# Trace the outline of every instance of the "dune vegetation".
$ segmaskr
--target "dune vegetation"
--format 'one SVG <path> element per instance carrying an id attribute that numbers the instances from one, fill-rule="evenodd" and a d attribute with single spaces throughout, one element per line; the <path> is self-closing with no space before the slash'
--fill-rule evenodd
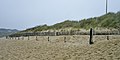
<path id="1" fill-rule="evenodd" d="M 80 21 L 71 20 L 67 20 L 63 22 L 57 23 L 53 25 L 49 26 L 46 24 L 37 26 L 30 28 L 27 29 L 22 31 L 23 32 L 29 32 L 30 31 L 34 32 L 39 31 L 50 30 L 54 30 L 67 29 L 67 28 L 70 29 L 68 28 L 75 29 L 90 29 L 91 27 L 96 29 L 99 28 L 109 28 L 107 29 L 111 28 L 120 29 L 120 11 L 116 13 L 110 12 L 107 14 L 97 17 L 90 18 L 86 19 L 78 20 Z"/>

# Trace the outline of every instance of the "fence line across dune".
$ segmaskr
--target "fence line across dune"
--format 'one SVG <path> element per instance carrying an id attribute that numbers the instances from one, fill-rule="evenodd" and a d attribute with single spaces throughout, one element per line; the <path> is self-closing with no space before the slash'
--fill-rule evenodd
<path id="1" fill-rule="evenodd" d="M 30 36 L 35 36 L 36 37 L 35 40 L 38 41 L 38 36 L 48 36 L 47 38 L 48 40 L 46 41 L 50 42 L 50 37 L 49 36 L 59 36 L 66 35 L 66 36 L 69 35 L 90 35 L 89 38 L 89 44 L 93 44 L 93 35 L 107 35 L 107 38 L 105 39 L 109 40 L 109 35 L 120 35 L 119 31 L 103 31 L 105 32 L 101 31 L 103 32 L 99 31 L 96 31 L 91 28 L 90 31 L 83 31 L 85 32 L 79 31 L 73 31 L 75 30 L 68 31 L 54 32 L 56 31 L 52 32 L 48 31 L 49 32 L 23 32 L 14 34 L 7 36 L 6 35 L 6 40 L 7 38 L 14 39 L 15 37 L 15 40 L 17 36 L 18 40 L 22 39 L 23 41 L 24 37 L 28 37 L 28 40 L 30 40 Z M 64 39 L 64 43 L 68 42 L 67 41 L 66 39 L 68 39 L 64 36 L 63 39 Z M 21 37 L 23 38 L 20 38 Z"/>
<path id="2" fill-rule="evenodd" d="M 72 35 L 68 36 L 64 35 L 65 36 L 37 36 L 37 40 L 36 41 L 36 36 L 29 36 L 29 39 L 28 37 L 24 37 L 24 40 L 35 41 L 42 42 L 57 43 L 63 43 L 70 44 L 68 43 L 73 44 L 78 44 L 83 45 L 90 44 L 90 45 L 92 44 L 88 42 L 91 42 L 89 40 L 90 36 L 88 35 Z M 108 40 L 113 40 L 120 39 L 120 35 L 98 35 L 94 35 L 92 39 L 93 40 L 92 43 L 96 43 L 97 42 L 106 40 L 106 42 L 108 38 L 110 39 Z M 10 40 L 17 40 L 18 40 L 18 37 L 16 37 L 16 39 L 15 38 L 14 36 L 13 39 Z M 19 41 L 20 40 L 23 40 L 22 37 L 19 37 Z M 110 36 L 108 37 L 106 36 Z"/>
<path id="3" fill-rule="evenodd" d="M 120 39 L 120 35 L 118 34 L 115 35 L 116 37 L 113 37 L 114 35 L 95 35 L 95 33 L 93 34 L 93 30 L 90 29 L 90 33 L 87 33 L 91 35 L 57 35 L 55 36 L 51 34 L 51 36 L 50 35 L 48 37 L 46 36 L 46 38 L 48 42 L 50 42 L 53 41 L 54 39 L 51 39 L 51 37 L 59 37 L 59 36 L 62 36 L 63 41 L 65 43 L 68 42 L 70 39 L 68 40 L 68 37 L 70 36 L 76 39 L 75 40 L 80 40 L 80 38 L 83 38 L 82 40 L 84 41 L 85 40 L 87 44 L 87 42 L 90 42 L 88 44 L 93 44 L 93 42 L 97 41 L 97 40 L 100 41 L 100 40 L 110 40 L 113 39 L 113 38 L 116 39 L 117 38 L 117 39 Z M 15 40 L 26 40 L 25 38 L 27 38 L 27 40 L 36 40 L 36 41 L 39 41 L 40 40 L 39 37 L 42 37 L 42 36 L 44 37 L 44 35 L 41 36 L 41 35 L 39 35 L 39 33 L 25 33 L 25 34 L 19 34 L 19 35 L 10 35 L 10 36 L 6 36 L 6 39 L 15 39 Z M 80 38 L 76 38 L 76 37 L 80 37 Z M 84 37 L 84 36 L 87 36 L 87 37 Z M 49 33 L 51 33 L 50 31 Z M 85 38 L 87 38 L 86 40 Z M 46 33 L 43 33 L 46 34 Z M 27 34 L 25 35 L 25 34 Z M 33 38 L 34 37 L 34 39 Z M 48 34 L 48 33 L 47 33 Z M 58 33 L 57 33 L 58 34 Z M 84 37 L 84 38 L 83 37 Z M 32 38 L 32 39 L 31 39 Z M 72 38 L 71 39 L 72 39 Z M 43 40 L 44 40 L 44 39 Z"/>
<path id="4" fill-rule="evenodd" d="M 68 35 L 90 35 L 89 31 L 84 32 L 78 31 L 66 31 L 64 32 L 23 32 L 10 35 L 8 36 L 10 37 L 14 37 L 27 36 L 55 36 Z M 92 34 L 97 35 L 120 35 L 119 31 L 106 31 L 102 32 L 98 31 L 94 31 L 94 33 Z"/>

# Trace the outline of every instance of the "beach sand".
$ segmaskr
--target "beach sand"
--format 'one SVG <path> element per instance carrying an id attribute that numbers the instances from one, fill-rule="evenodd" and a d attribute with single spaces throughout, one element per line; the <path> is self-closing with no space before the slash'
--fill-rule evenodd
<path id="1" fill-rule="evenodd" d="M 88 44 L 89 42 L 89 36 L 85 35 L 80 35 L 82 36 L 51 36 L 49 37 L 50 41 L 47 40 L 47 37 L 49 36 L 39 36 L 37 41 L 35 38 L 36 37 L 30 37 L 30 40 L 27 40 L 27 36 L 24 40 L 14 40 L 13 38 L 13 40 L 2 38 L 0 40 L 0 60 L 120 60 L 120 36 L 116 35 L 117 36 L 110 36 L 110 40 L 108 40 L 107 41 L 106 36 L 94 36 L 93 41 L 94 39 L 94 44 L 90 45 Z M 66 37 L 66 42 L 64 41 L 64 37 Z"/>

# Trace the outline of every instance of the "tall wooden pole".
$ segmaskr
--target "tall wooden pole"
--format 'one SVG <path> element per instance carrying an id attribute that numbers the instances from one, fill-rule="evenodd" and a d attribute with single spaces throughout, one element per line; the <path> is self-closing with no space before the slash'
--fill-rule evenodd
<path id="1" fill-rule="evenodd" d="M 93 44 L 93 30 L 94 29 L 90 28 L 90 35 L 89 44 Z"/>

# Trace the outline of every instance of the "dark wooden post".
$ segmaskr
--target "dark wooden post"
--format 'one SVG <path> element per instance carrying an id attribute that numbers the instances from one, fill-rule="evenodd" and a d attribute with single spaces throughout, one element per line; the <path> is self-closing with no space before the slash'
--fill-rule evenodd
<path id="1" fill-rule="evenodd" d="M 108 32 L 107 36 L 107 40 L 109 40 L 110 31 L 106 31 Z"/>
<path id="2" fill-rule="evenodd" d="M 93 37 L 93 29 L 91 27 L 90 31 L 90 35 L 89 44 L 93 44 L 93 39 L 92 41 Z"/>
<path id="3" fill-rule="evenodd" d="M 66 37 L 64 37 L 64 43 L 66 43 Z"/>
<path id="4" fill-rule="evenodd" d="M 56 32 L 56 36 L 59 36 L 59 32 Z"/>
<path id="5" fill-rule="evenodd" d="M 109 36 L 107 36 L 107 40 L 109 40 Z"/>
<path id="6" fill-rule="evenodd" d="M 48 37 L 48 42 L 49 40 L 49 35 Z"/>

